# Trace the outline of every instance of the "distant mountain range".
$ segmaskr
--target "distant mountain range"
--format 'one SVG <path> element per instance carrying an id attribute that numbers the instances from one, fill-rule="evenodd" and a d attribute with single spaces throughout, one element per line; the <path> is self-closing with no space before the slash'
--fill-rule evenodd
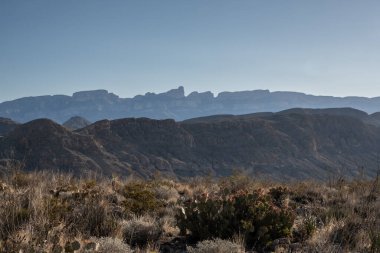
<path id="1" fill-rule="evenodd" d="M 210 92 L 192 92 L 186 97 L 183 86 L 161 94 L 148 93 L 130 98 L 122 98 L 105 90 L 85 91 L 75 93 L 71 96 L 60 95 L 48 96 L 28 97 L 0 103 L 0 117 L 9 118 L 22 123 L 41 118 L 49 118 L 61 124 L 73 116 L 81 116 L 92 122 L 103 119 L 114 119 L 130 117 L 145 117 L 155 119 L 174 119 L 178 121 L 198 117 L 221 114 L 245 114 L 259 112 L 276 112 L 296 107 L 305 108 L 331 108 L 352 107 L 371 114 L 380 110 L 380 97 L 369 98 L 363 97 L 347 97 L 317 96 L 294 92 L 271 92 L 267 90 L 262 90 L 231 92 L 223 92 L 215 96 Z"/>
<path id="2" fill-rule="evenodd" d="M 336 175 L 355 176 L 363 169 L 367 175 L 374 176 L 379 169 L 380 141 L 379 114 L 368 115 L 364 112 L 349 108 L 340 109 L 294 109 L 273 113 L 258 113 L 243 115 L 218 115 L 191 119 L 180 122 L 172 120 L 157 120 L 145 118 L 129 118 L 114 120 L 102 120 L 74 131 L 47 119 L 39 119 L 23 124 L 6 119 L 0 120 L 0 130 L 3 136 L 0 140 L 0 171 L 17 164 L 26 170 L 53 170 L 68 171 L 78 174 L 95 171 L 105 175 L 117 174 L 124 175 L 134 174 L 143 177 L 149 177 L 157 173 L 175 177 L 184 177 L 202 175 L 230 175 L 235 169 L 244 170 L 253 175 L 259 175 L 283 180 L 312 178 L 323 179 Z"/>

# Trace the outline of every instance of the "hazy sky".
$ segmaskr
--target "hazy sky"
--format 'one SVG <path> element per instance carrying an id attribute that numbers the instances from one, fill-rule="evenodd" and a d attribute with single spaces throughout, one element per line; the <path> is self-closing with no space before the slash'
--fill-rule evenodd
<path id="1" fill-rule="evenodd" d="M 0 0 L 0 102 L 24 96 L 50 94 L 71 94 L 76 91 L 104 88 L 126 98 L 149 91 L 162 92 L 180 85 L 185 86 L 186 92 L 211 90 L 212 92 L 261 89 L 301 91 L 306 93 L 342 96 L 350 95 L 371 96 L 380 96 L 380 1 L 358 0 L 210 0 L 119 0 Z"/>

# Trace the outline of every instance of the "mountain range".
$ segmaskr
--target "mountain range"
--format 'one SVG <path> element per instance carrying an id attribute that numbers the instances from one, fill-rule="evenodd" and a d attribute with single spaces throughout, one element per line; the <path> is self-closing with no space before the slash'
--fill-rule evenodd
<path id="1" fill-rule="evenodd" d="M 40 118 L 49 118 L 61 124 L 73 116 L 80 116 L 92 122 L 104 119 L 113 119 L 133 117 L 145 117 L 153 119 L 166 119 L 170 118 L 178 121 L 198 117 L 222 114 L 245 114 L 259 112 L 277 112 L 295 107 L 306 108 L 331 108 L 352 107 L 371 114 L 380 110 L 380 97 L 369 98 L 363 97 L 346 97 L 316 96 L 293 92 L 271 92 L 267 90 L 258 90 L 220 93 L 216 96 L 210 92 L 193 92 L 185 96 L 184 87 L 180 86 L 167 92 L 158 94 L 148 92 L 144 95 L 139 95 L 132 98 L 122 98 L 105 90 L 83 91 L 75 93 L 71 96 L 62 95 L 27 97 L 0 103 L 0 117 L 8 118 L 23 123 Z"/>
<path id="2" fill-rule="evenodd" d="M 136 175 L 142 177 L 150 177 L 158 173 L 179 178 L 206 175 L 222 176 L 231 174 L 235 170 L 243 170 L 252 175 L 269 177 L 282 180 L 315 178 L 322 179 L 337 175 L 354 176 L 363 171 L 370 176 L 376 175 L 379 167 L 380 141 L 379 113 L 369 115 L 365 112 L 350 108 L 316 109 L 304 109 L 296 108 L 275 113 L 257 113 L 242 115 L 217 115 L 190 119 L 183 121 L 176 121 L 172 119 L 160 120 L 145 118 L 128 118 L 113 120 L 102 120 L 75 130 L 63 126 L 49 119 L 39 119 L 21 124 L 5 118 L 0 121 L 0 152 L 0 169 L 4 170 L 16 164 L 26 170 L 57 170 L 80 174 L 90 172 L 95 172 L 106 175 Z"/>

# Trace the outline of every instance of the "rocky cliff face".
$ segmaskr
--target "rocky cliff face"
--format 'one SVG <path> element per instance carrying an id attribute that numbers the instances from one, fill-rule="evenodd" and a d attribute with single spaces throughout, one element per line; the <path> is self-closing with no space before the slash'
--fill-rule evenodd
<path id="1" fill-rule="evenodd" d="M 203 118 L 180 122 L 172 120 L 155 120 L 144 118 L 129 118 L 109 121 L 103 120 L 76 131 L 71 131 L 49 120 L 37 120 L 18 126 L 0 140 L 0 166 L 6 167 L 7 161 L 15 160 L 23 163 L 26 170 L 54 169 L 73 172 L 78 174 L 93 171 L 108 175 L 113 173 L 125 175 L 134 174 L 147 178 L 158 172 L 172 177 L 184 177 L 200 175 L 229 175 L 235 169 L 243 169 L 253 175 L 267 176 L 279 179 L 312 178 L 325 178 L 340 173 L 353 177 L 363 166 L 368 175 L 375 176 L 378 166 L 378 154 L 380 150 L 380 128 L 368 124 L 360 117 L 367 114 L 345 109 L 328 111 L 309 110 L 303 111 L 298 109 L 292 111 L 236 116 L 229 115 Z"/>
<path id="2" fill-rule="evenodd" d="M 32 97 L 23 98 L 12 101 L 0 103 L 0 117 L 11 118 L 20 122 L 25 122 L 39 118 L 49 118 L 57 122 L 61 123 L 74 116 L 84 117 L 92 122 L 103 119 L 113 119 L 131 117 L 145 117 L 157 119 L 163 119 L 172 118 L 176 120 L 182 120 L 197 117 L 221 114 L 245 114 L 259 112 L 275 112 L 296 107 L 313 108 L 352 107 L 370 113 L 380 111 L 380 97 L 371 98 L 357 97 L 347 97 L 343 98 L 323 96 L 315 96 L 294 92 L 270 92 L 266 90 L 243 91 L 237 92 L 223 92 L 215 96 L 210 92 L 199 93 L 194 91 L 185 97 L 184 87 L 180 86 L 167 92 L 158 94 L 148 93 L 130 98 L 121 98 L 116 95 L 103 90 L 77 92 L 70 96 L 61 95 Z"/>

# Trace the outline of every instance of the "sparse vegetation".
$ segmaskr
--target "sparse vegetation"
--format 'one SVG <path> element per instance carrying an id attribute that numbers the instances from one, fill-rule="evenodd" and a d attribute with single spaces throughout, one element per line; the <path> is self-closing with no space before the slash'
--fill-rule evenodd
<path id="1" fill-rule="evenodd" d="M 131 253 L 133 252 L 129 245 L 124 243 L 124 242 L 117 238 L 112 238 L 107 237 L 103 238 L 93 238 L 93 240 L 96 244 L 96 248 L 95 246 L 96 252 L 103 253 L 111 253 L 109 252 L 116 253 Z M 90 249 L 92 250 L 88 250 L 88 252 L 92 252 L 95 251 L 94 249 Z"/>
<path id="2" fill-rule="evenodd" d="M 188 247 L 187 249 L 189 253 L 244 253 L 244 246 L 231 241 L 219 239 L 216 239 L 212 240 L 208 240 L 202 241 L 197 243 L 196 247 Z"/>
<path id="3" fill-rule="evenodd" d="M 191 236 L 196 240 L 202 240 L 216 238 L 228 239 L 239 233 L 244 235 L 248 246 L 251 247 L 255 246 L 259 248 L 265 247 L 275 239 L 289 237 L 295 216 L 294 211 L 288 207 L 282 205 L 276 206 L 277 200 L 259 190 L 252 192 L 243 191 L 233 192 L 229 192 L 228 189 L 221 189 L 222 191 L 211 197 L 206 194 L 187 201 L 183 203 L 183 208 L 179 211 L 177 216 L 178 224 L 183 234 L 188 230 L 191 232 Z"/>
<path id="4" fill-rule="evenodd" d="M 202 178 L 181 182 L 162 179 L 146 180 L 89 177 L 80 179 L 67 175 L 43 172 L 28 173 L 3 174 L 0 180 L 0 252 L 155 252 L 232 252 L 256 251 L 262 252 L 380 252 L 380 184 L 378 179 L 370 180 L 361 179 L 348 181 L 340 179 L 334 183 L 301 182 L 290 184 L 283 184 L 254 179 L 238 174 L 223 179 Z"/>

